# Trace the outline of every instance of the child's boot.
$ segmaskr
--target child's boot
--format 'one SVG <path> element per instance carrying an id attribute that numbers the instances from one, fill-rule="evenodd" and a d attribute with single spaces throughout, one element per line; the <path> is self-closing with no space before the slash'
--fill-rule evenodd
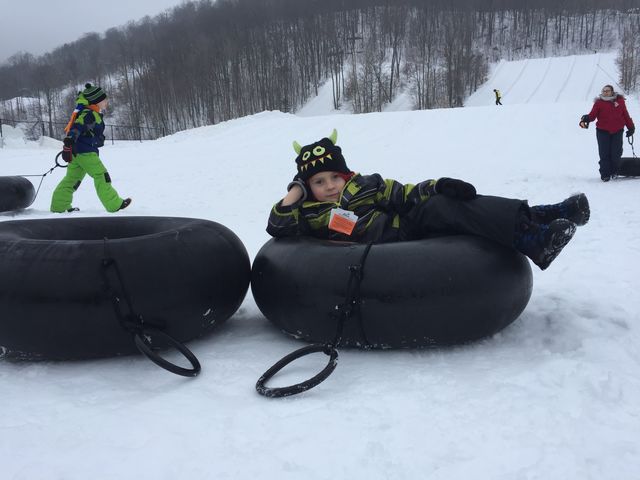
<path id="1" fill-rule="evenodd" d="M 121 205 L 119 208 L 119 210 L 122 210 L 128 207 L 131 203 L 131 198 L 127 198 L 123 200 Z"/>
<path id="2" fill-rule="evenodd" d="M 564 218 L 574 223 L 579 226 L 583 226 L 588 222 L 590 215 L 590 211 L 588 199 L 584 193 L 579 193 L 572 196 L 560 203 L 547 205 L 538 205 L 530 207 L 531 218 L 533 222 L 541 224 L 550 224 L 554 219 Z"/>
<path id="3" fill-rule="evenodd" d="M 577 227 L 575 223 L 569 220 L 562 218 L 553 220 L 548 224 L 539 224 L 527 219 L 523 219 L 519 223 L 515 233 L 514 247 L 533 261 L 541 270 L 545 270 L 558 255 L 571 239 L 575 233 Z"/>

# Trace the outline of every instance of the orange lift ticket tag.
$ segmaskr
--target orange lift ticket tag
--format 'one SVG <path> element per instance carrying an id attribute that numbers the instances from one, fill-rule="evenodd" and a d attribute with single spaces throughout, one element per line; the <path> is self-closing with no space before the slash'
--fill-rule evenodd
<path id="1" fill-rule="evenodd" d="M 348 235 L 351 235 L 358 219 L 358 216 L 353 212 L 339 208 L 335 208 L 331 210 L 329 225 L 329 229 Z"/>

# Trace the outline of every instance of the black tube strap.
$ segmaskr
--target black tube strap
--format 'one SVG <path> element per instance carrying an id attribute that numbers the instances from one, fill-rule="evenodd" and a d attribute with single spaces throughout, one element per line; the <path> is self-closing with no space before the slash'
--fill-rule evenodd
<path id="1" fill-rule="evenodd" d="M 62 156 L 63 152 L 64 151 L 60 151 L 56 156 L 54 160 L 56 165 L 56 167 L 67 168 L 68 164 L 65 163 L 61 163 L 57 160 Z M 64 160 L 62 161 L 64 162 Z"/>
<path id="2" fill-rule="evenodd" d="M 331 314 L 332 317 L 337 318 L 336 336 L 331 344 L 336 348 L 341 344 L 344 327 L 346 321 L 355 316 L 358 320 L 358 324 L 363 342 L 367 346 L 371 346 L 367 338 L 364 328 L 364 323 L 361 311 L 360 287 L 364 273 L 364 267 L 366 259 L 372 246 L 372 243 L 368 243 L 365 249 L 358 264 L 349 266 L 350 275 L 347 285 L 345 301 L 341 304 L 335 306 L 334 310 Z"/>
<path id="3" fill-rule="evenodd" d="M 104 289 L 112 301 L 114 312 L 122 328 L 131 333 L 135 344 L 140 352 L 157 365 L 172 373 L 183 376 L 194 377 L 200 373 L 201 366 L 197 358 L 186 346 L 163 331 L 166 325 L 164 321 L 151 322 L 135 312 L 131 298 L 125 286 L 122 274 L 116 261 L 108 252 L 107 238 L 104 238 L 104 257 L 101 263 L 101 273 Z M 152 345 L 154 337 L 167 343 L 181 353 L 193 367 L 189 369 L 184 368 L 167 361 L 156 352 L 157 348 Z M 110 279 L 109 271 L 113 271 L 114 283 Z"/>
<path id="4" fill-rule="evenodd" d="M 341 343 L 345 322 L 356 315 L 363 340 L 366 346 L 370 346 L 364 330 L 364 322 L 361 311 L 360 287 L 363 277 L 365 261 L 373 244 L 368 243 L 363 253 L 358 264 L 348 266 L 350 273 L 344 302 L 335 306 L 330 316 L 337 319 L 336 334 L 332 342 L 323 344 L 312 344 L 301 348 L 287 355 L 266 371 L 258 380 L 255 389 L 261 395 L 271 398 L 280 398 L 302 393 L 316 386 L 326 379 L 336 369 L 338 358 L 338 348 Z M 275 388 L 266 387 L 265 383 L 286 366 L 295 360 L 309 354 L 322 352 L 329 356 L 328 364 L 321 372 L 309 379 L 294 385 Z"/>
<path id="5" fill-rule="evenodd" d="M 285 397 L 301 393 L 310 389 L 322 382 L 331 374 L 337 365 L 338 357 L 338 351 L 334 347 L 321 344 L 312 344 L 301 348 L 289 354 L 280 360 L 265 372 L 258 380 L 256 384 L 256 389 L 258 393 L 264 396 L 278 398 Z M 265 386 L 265 382 L 271 378 L 283 368 L 295 360 L 309 354 L 318 352 L 322 352 L 330 357 L 328 363 L 325 368 L 313 377 L 305 381 L 289 386 L 277 388 L 270 388 Z"/>

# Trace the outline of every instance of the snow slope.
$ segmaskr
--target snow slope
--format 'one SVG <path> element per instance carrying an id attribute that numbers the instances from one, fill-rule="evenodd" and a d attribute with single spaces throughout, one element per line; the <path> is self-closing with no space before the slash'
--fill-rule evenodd
<path id="1" fill-rule="evenodd" d="M 468 99 L 473 108 L 352 115 L 297 116 L 271 111 L 149 142 L 122 142 L 106 146 L 101 155 L 120 194 L 134 198 L 131 208 L 115 215 L 159 215 L 209 218 L 228 226 L 243 240 L 252 259 L 268 237 L 264 229 L 271 205 L 283 196 L 294 171 L 292 141 L 312 142 L 338 128 L 338 141 L 351 168 L 407 182 L 448 175 L 470 181 L 483 193 L 530 199 L 531 204 L 556 202 L 577 191 L 586 192 L 592 204 L 592 218 L 546 272 L 534 269 L 534 292 L 523 316 L 501 333 L 472 345 L 419 351 L 341 351 L 338 368 L 322 385 L 300 396 L 270 401 L 254 393 L 255 380 L 273 363 L 302 344 L 280 333 L 259 313 L 250 293 L 238 313 L 216 334 L 188 344 L 204 365 L 198 379 L 179 378 L 162 370 L 140 356 L 70 363 L 0 363 L 0 387 L 5 399 L 0 415 L 0 478 L 13 480 L 52 479 L 387 479 L 633 479 L 640 470 L 640 298 L 638 294 L 640 262 L 640 178 L 603 183 L 598 179 L 595 131 L 578 129 L 577 123 L 603 84 L 595 56 L 529 61 L 524 75 L 521 62 L 499 64 L 494 76 L 514 79 L 499 86 L 505 91 L 504 107 L 494 107 L 490 93 L 497 83 L 489 81 L 481 100 Z M 46 145 L 0 149 L 0 175 L 43 173 L 50 168 L 57 149 Z M 0 220 L 52 218 L 48 210 L 51 193 L 63 173 L 58 169 L 45 179 L 34 205 L 24 212 L 0 214 Z M 289 369 L 273 385 L 292 383 L 317 373 L 327 358 L 320 354 Z M 107 216 L 86 179 L 74 198 L 82 216 Z M 567 87 L 541 96 L 551 72 L 565 72 Z M 638 99 L 628 101 L 632 117 L 640 119 Z"/>
<path id="2" fill-rule="evenodd" d="M 494 104 L 495 100 L 493 89 L 498 89 L 502 93 L 502 105 L 529 103 L 539 104 L 590 101 L 599 93 L 603 85 L 610 84 L 621 93 L 622 89 L 617 83 L 618 76 L 615 64 L 616 53 L 602 53 L 590 55 L 574 55 L 566 57 L 554 57 L 507 62 L 503 60 L 492 68 L 488 81 L 468 98 L 464 106 L 481 106 Z"/>

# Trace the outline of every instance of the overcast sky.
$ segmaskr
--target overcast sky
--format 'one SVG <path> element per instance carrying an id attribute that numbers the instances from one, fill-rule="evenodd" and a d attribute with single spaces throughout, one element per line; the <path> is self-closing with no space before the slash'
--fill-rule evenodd
<path id="1" fill-rule="evenodd" d="M 123 25 L 132 20 L 138 20 L 147 15 L 152 16 L 172 7 L 186 2 L 186 0 L 119 0 L 85 1 L 78 2 L 53 0 L 0 0 L 0 64 L 19 51 L 25 51 L 38 56 L 56 47 L 77 39 L 87 32 L 103 33 L 109 28 Z"/>

